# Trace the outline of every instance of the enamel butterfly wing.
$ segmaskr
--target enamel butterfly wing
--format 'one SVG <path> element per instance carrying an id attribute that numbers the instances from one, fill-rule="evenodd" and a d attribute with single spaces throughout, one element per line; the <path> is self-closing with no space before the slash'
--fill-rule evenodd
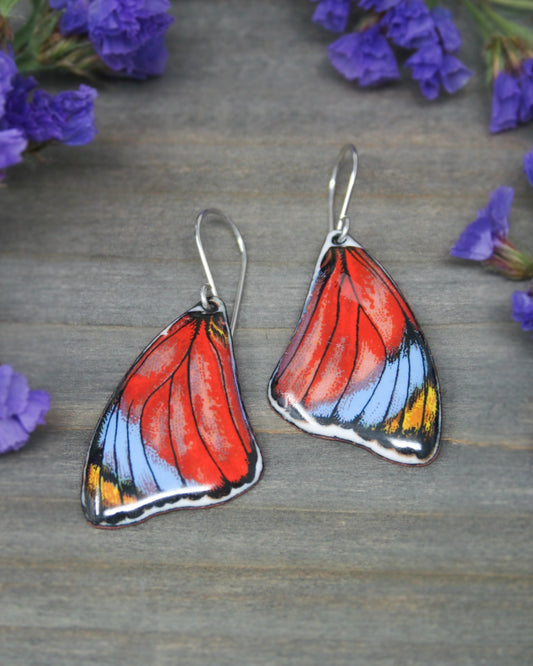
<path id="1" fill-rule="evenodd" d="M 196 241 L 209 284 L 201 289 L 201 302 L 173 322 L 155 338 L 141 354 L 121 382 L 106 407 L 97 427 L 88 452 L 83 475 L 81 499 L 86 519 L 100 527 L 118 527 L 142 521 L 152 515 L 182 508 L 204 508 L 224 502 L 246 491 L 259 480 L 262 470 L 262 456 L 251 429 L 240 396 L 231 337 L 238 314 L 246 267 L 246 250 L 240 233 L 232 220 L 216 209 L 208 209 L 200 214 L 196 223 Z M 200 238 L 200 223 L 208 216 L 216 216 L 232 228 L 241 254 L 241 270 L 231 325 L 229 327 L 225 306 L 218 296 Z"/>
<path id="2" fill-rule="evenodd" d="M 226 501 L 251 487 L 259 478 L 262 468 L 261 455 L 249 425 L 240 397 L 228 324 L 224 307 L 219 300 L 216 311 L 208 313 L 199 304 L 170 325 L 143 352 L 123 379 L 101 417 L 88 453 L 82 487 L 82 503 L 87 519 L 98 526 L 119 526 L 143 520 L 153 514 L 186 507 L 203 507 Z"/>
<path id="3" fill-rule="evenodd" d="M 362 446 L 387 459 L 404 464 L 428 464 L 438 452 L 441 418 L 439 384 L 431 352 L 408 304 L 387 272 L 349 235 L 339 244 L 337 230 L 329 234 L 320 255 L 302 314 L 290 343 L 275 371 L 269 385 L 269 398 L 272 405 L 282 416 L 306 432 L 323 437 L 344 440 Z"/>

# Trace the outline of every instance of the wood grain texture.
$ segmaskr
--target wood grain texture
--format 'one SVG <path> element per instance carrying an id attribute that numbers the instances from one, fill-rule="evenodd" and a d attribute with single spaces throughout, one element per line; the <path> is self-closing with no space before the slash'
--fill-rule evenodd
<path id="1" fill-rule="evenodd" d="M 340 79 L 326 62 L 325 47 L 332 37 L 310 22 L 313 6 L 304 0 L 182 0 L 174 4 L 167 73 L 159 81 L 102 83 L 97 108 L 99 135 L 93 144 L 80 149 L 49 148 L 44 164 L 15 167 L 0 191 L 0 358 L 27 374 L 33 386 L 51 391 L 53 404 L 48 420 L 21 452 L 0 459 L 0 662 L 9 666 L 134 665 L 343 665 L 522 666 L 533 661 L 532 594 L 533 353 L 530 339 L 510 318 L 510 295 L 517 286 L 448 256 L 450 245 L 500 183 L 516 190 L 511 220 L 513 238 L 530 246 L 533 193 L 521 170 L 522 155 L 532 147 L 532 127 L 493 137 L 487 135 L 489 100 L 478 58 L 479 43 L 466 37 L 462 57 L 477 73 L 465 92 L 428 104 L 409 81 L 377 91 L 360 91 Z M 92 431 L 107 398 L 138 353 L 163 326 L 198 301 L 203 278 L 193 239 L 194 215 L 207 206 L 219 206 L 237 221 L 249 250 L 249 270 L 235 347 L 244 402 L 265 458 L 265 475 L 253 490 L 225 506 L 203 511 L 179 511 L 118 532 L 98 531 L 84 521 L 79 502 L 80 475 Z M 392 273 L 413 307 L 431 345 L 443 388 L 444 421 L 442 453 L 430 467 L 412 470 L 390 464 L 350 445 L 313 438 L 289 426 L 268 407 L 265 387 L 296 323 L 327 227 L 327 182 L 337 151 L 348 140 L 359 146 L 360 172 L 351 211 L 353 235 Z M 220 293 L 231 306 L 237 263 L 230 235 L 214 226 L 206 236 Z"/>

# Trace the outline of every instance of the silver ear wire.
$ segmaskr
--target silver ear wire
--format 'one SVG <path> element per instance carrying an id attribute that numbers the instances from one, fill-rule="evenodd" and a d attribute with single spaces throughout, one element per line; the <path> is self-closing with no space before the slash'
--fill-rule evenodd
<path id="1" fill-rule="evenodd" d="M 358 156 L 356 148 L 351 144 L 346 144 L 341 150 L 331 175 L 329 183 L 329 221 L 330 231 L 336 230 L 340 233 L 335 238 L 335 243 L 342 244 L 346 238 L 348 234 L 350 223 L 347 213 L 353 192 L 356 180 L 358 165 Z M 334 205 L 337 183 L 337 173 L 347 153 L 351 154 L 352 166 L 350 176 L 345 196 L 339 216 L 335 223 Z"/>
<path id="2" fill-rule="evenodd" d="M 201 299 L 202 307 L 208 312 L 210 308 L 209 299 L 213 297 L 218 298 L 218 294 L 202 243 L 201 236 L 201 225 L 203 221 L 210 216 L 219 218 L 229 226 L 234 234 L 241 257 L 241 269 L 238 282 L 230 327 L 232 335 L 234 332 L 240 307 L 243 289 L 247 263 L 247 255 L 245 245 L 242 237 L 236 224 L 226 215 L 221 211 L 214 208 L 209 208 L 200 213 L 196 221 L 195 230 L 195 236 L 199 254 L 206 276 L 208 284 L 203 286 L 201 292 Z"/>

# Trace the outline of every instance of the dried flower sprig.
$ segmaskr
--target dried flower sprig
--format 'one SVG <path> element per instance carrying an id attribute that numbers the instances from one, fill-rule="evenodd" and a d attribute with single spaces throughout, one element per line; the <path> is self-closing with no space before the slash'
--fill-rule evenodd
<path id="1" fill-rule="evenodd" d="M 54 140 L 70 146 L 89 143 L 95 137 L 94 111 L 95 89 L 82 84 L 77 91 L 66 91 L 53 96 L 40 89 L 35 78 L 22 75 L 45 70 L 62 70 L 86 77 L 105 72 L 140 79 L 163 74 L 168 54 L 164 43 L 166 31 L 173 20 L 168 14 L 169 0 L 31 0 L 31 10 L 25 22 L 13 32 L 9 16 L 19 0 L 0 0 L 0 180 L 4 177 L 5 169 L 21 161 L 24 154 L 35 152 Z"/>
<path id="2" fill-rule="evenodd" d="M 521 251 L 508 239 L 509 229 L 509 216 L 515 191 L 510 187 L 499 187 L 491 194 L 488 206 L 478 212 L 477 219 L 468 225 L 452 248 L 450 254 L 455 257 L 482 262 L 486 267 L 496 271 L 513 280 L 524 280 L 533 277 L 533 258 L 529 253 Z"/>
<path id="3" fill-rule="evenodd" d="M 456 56 L 461 44 L 460 34 L 454 23 L 450 12 L 445 7 L 429 7 L 421 0 L 320 0 L 312 19 L 330 31 L 344 32 L 349 24 L 355 29 L 328 46 L 328 56 L 333 66 L 348 80 L 357 80 L 360 87 L 375 86 L 399 79 L 398 58 L 403 58 L 405 66 L 411 69 L 413 79 L 417 81 L 423 95 L 428 99 L 432 100 L 438 97 L 442 89 L 451 94 L 455 93 L 466 85 L 472 73 Z M 411 52 L 410 57 L 404 58 L 407 52 Z"/>
<path id="4" fill-rule="evenodd" d="M 513 188 L 501 186 L 491 193 L 488 206 L 478 212 L 477 219 L 466 227 L 450 251 L 451 256 L 481 262 L 485 267 L 498 272 L 511 280 L 524 280 L 533 278 L 533 256 L 526 251 L 520 250 L 508 239 L 509 229 L 509 220 L 514 194 Z M 512 298 L 512 318 L 521 324 L 523 330 L 533 330 L 533 282 L 527 291 L 514 291 Z M 533 150 L 524 156 L 524 171 L 531 185 L 533 185 Z"/>
<path id="5" fill-rule="evenodd" d="M 333 66 L 348 80 L 356 80 L 361 87 L 381 85 L 399 79 L 398 61 L 403 59 L 403 64 L 411 70 L 413 79 L 418 81 L 421 92 L 428 99 L 437 99 L 442 89 L 453 94 L 464 87 L 472 74 L 456 56 L 461 45 L 461 37 L 448 8 L 436 6 L 433 0 L 390 0 L 319 0 L 313 16 L 314 21 L 334 33 L 349 31 L 328 47 L 328 55 Z M 493 85 L 490 131 L 494 133 L 513 128 L 533 118 L 533 30 L 523 23 L 533 13 L 533 0 L 464 0 L 464 4 L 484 41 L 483 52 L 487 68 L 487 82 Z M 506 17 L 511 11 L 517 20 Z"/>
<path id="6" fill-rule="evenodd" d="M 69 146 L 79 146 L 92 141 L 96 132 L 94 116 L 94 101 L 97 96 L 97 91 L 86 85 L 80 85 L 78 90 L 62 92 L 56 95 L 52 95 L 38 87 L 38 82 L 32 77 L 24 77 L 18 71 L 13 57 L 4 51 L 0 51 L 0 181 L 3 177 L 5 169 L 21 161 L 24 153 L 37 152 L 54 140 Z"/>
<path id="7" fill-rule="evenodd" d="M 533 12 L 533 0 L 464 0 L 465 6 L 473 18 L 484 40 L 484 53 L 487 70 L 487 82 L 493 84 L 492 109 L 490 127 L 492 133 L 514 128 L 519 124 L 527 122 L 533 118 L 533 31 L 523 23 L 527 12 Z M 520 23 L 504 16 L 494 8 L 494 4 L 514 12 L 525 12 L 518 19 Z"/>
<path id="8" fill-rule="evenodd" d="M 164 42 L 165 34 L 174 19 L 167 14 L 170 7 L 169 0 L 32 0 L 33 10 L 29 20 L 15 35 L 14 45 L 15 55 L 21 71 L 33 72 L 45 69 L 61 69 L 85 76 L 106 72 L 140 79 L 163 74 L 168 55 Z"/>

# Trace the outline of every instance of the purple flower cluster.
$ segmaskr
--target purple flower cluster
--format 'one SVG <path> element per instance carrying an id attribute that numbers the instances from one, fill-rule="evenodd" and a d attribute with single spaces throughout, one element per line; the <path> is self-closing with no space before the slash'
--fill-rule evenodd
<path id="1" fill-rule="evenodd" d="M 16 372 L 8 365 L 0 365 L 0 453 L 17 450 L 25 444 L 38 424 L 44 424 L 44 417 L 50 407 L 50 397 L 47 392 L 39 390 L 30 390 L 26 378 L 21 374 Z"/>
<path id="2" fill-rule="evenodd" d="M 500 71 L 495 78 L 493 87 L 492 110 L 490 129 L 492 133 L 514 128 L 520 123 L 525 123 L 533 118 L 533 58 L 523 60 L 518 70 L 510 72 Z"/>
<path id="3" fill-rule="evenodd" d="M 0 177 L 3 170 L 21 161 L 23 153 L 31 142 L 36 145 L 55 140 L 70 146 L 86 144 L 92 140 L 96 132 L 94 124 L 94 101 L 97 95 L 95 89 L 82 84 L 77 91 L 64 91 L 54 96 L 39 88 L 34 77 L 23 77 L 18 72 L 13 57 L 0 50 Z"/>
<path id="4" fill-rule="evenodd" d="M 414 51 L 404 64 L 412 70 L 412 77 L 418 81 L 421 92 L 427 99 L 436 99 L 442 88 L 450 93 L 455 93 L 467 83 L 472 73 L 453 55 L 460 48 L 461 38 L 448 10 L 441 7 L 432 8 L 431 12 L 422 0 L 358 0 L 359 7 L 374 13 L 374 18 L 366 22 L 366 27 L 359 31 L 345 35 L 329 46 L 328 53 L 331 62 L 338 71 L 349 80 L 357 79 L 360 86 L 375 86 L 399 78 L 398 66 L 391 45 Z M 342 31 L 346 28 L 351 3 L 338 0 L 321 0 L 312 18 L 329 29 Z"/>
<path id="5" fill-rule="evenodd" d="M 60 25 L 61 35 L 87 35 L 100 59 L 111 69 L 134 78 L 143 79 L 149 76 L 162 75 L 168 56 L 164 43 L 165 32 L 174 19 L 167 13 L 170 6 L 169 0 L 48 0 L 52 9 L 63 10 Z"/>

